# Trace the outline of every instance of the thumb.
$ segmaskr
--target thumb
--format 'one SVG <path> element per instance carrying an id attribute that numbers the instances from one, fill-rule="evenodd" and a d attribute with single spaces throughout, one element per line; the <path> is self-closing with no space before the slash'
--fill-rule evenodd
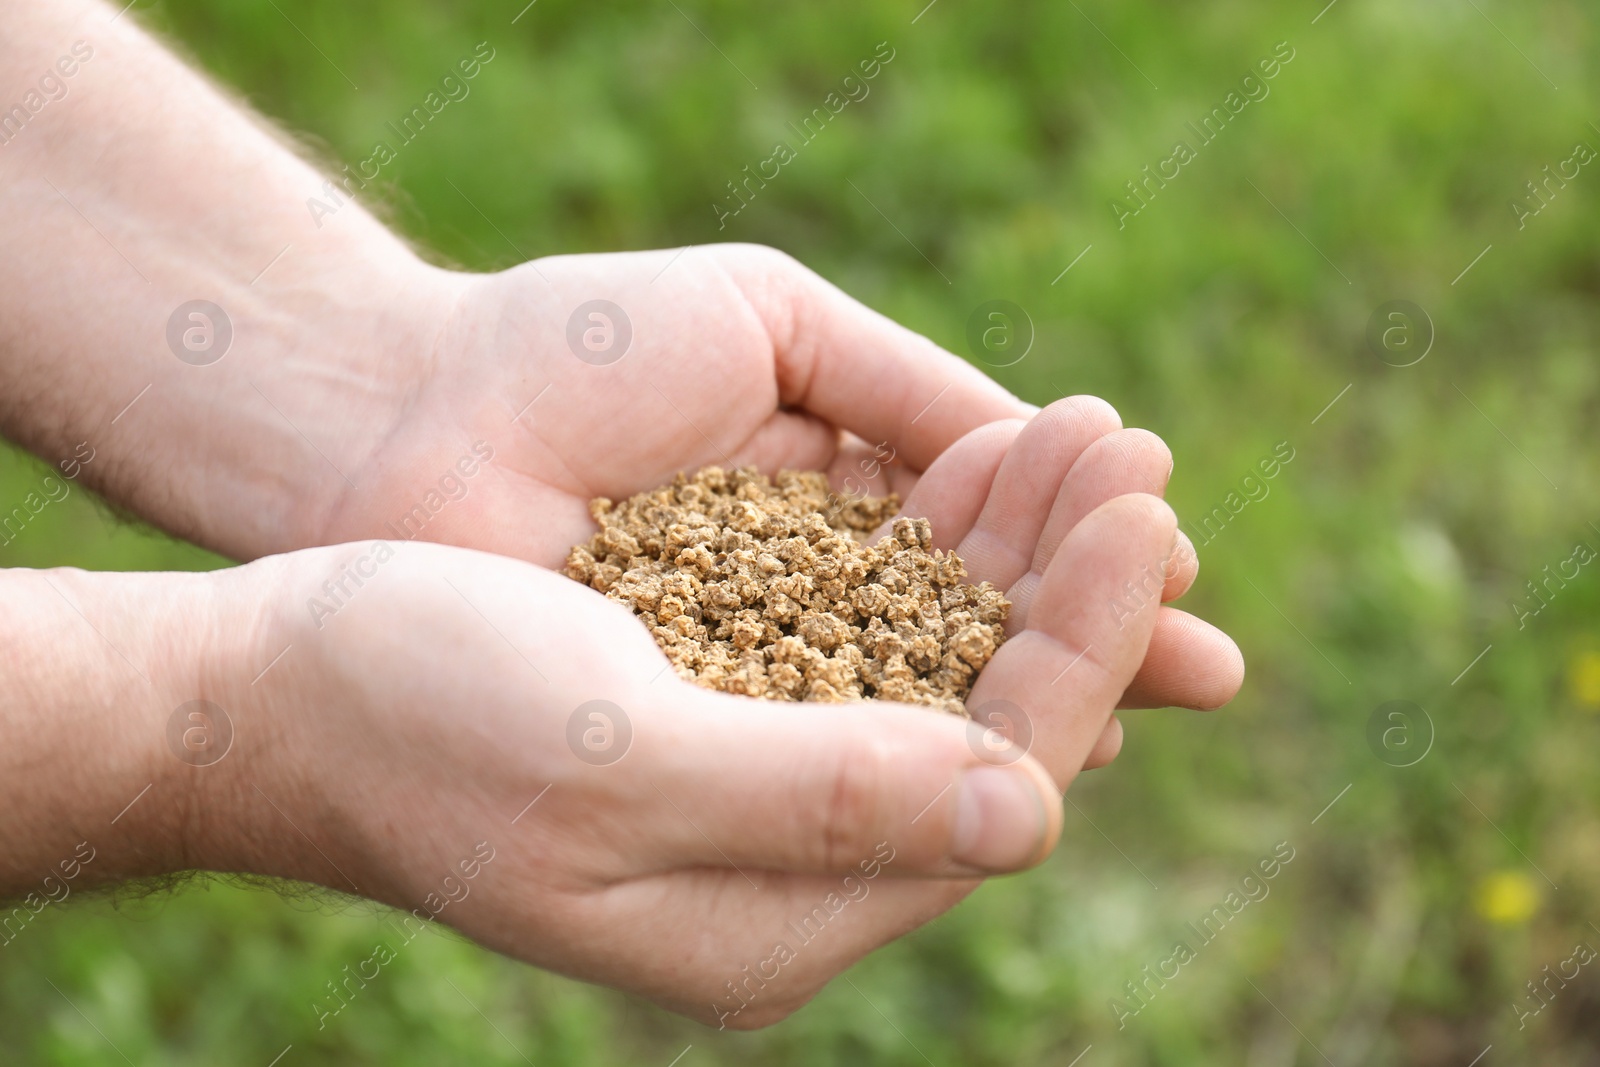
<path id="1" fill-rule="evenodd" d="M 756 245 L 718 245 L 708 250 L 735 280 L 772 338 L 781 401 L 870 441 L 892 443 L 909 466 L 922 470 L 971 429 L 999 419 L 1030 417 L 1037 409 L 1019 400 L 971 364 L 881 314 L 871 310 L 783 253 Z"/>
<path id="2" fill-rule="evenodd" d="M 961 877 L 1013 871 L 1037 864 L 1051 851 L 1061 832 L 1061 795 L 1042 764 L 962 718 L 898 704 L 803 705 L 763 704 L 685 686 L 689 703 L 669 716 L 693 740 L 660 746 L 650 758 L 651 833 L 664 866 L 752 869 L 812 874 L 845 873 L 876 860 L 898 876 Z"/>

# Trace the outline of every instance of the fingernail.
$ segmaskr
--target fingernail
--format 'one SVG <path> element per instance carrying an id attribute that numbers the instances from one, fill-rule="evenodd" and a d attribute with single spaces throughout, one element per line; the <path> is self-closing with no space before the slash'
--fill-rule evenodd
<path id="1" fill-rule="evenodd" d="M 1043 799 L 1031 777 L 1024 771 L 1015 768 L 983 766 L 966 771 L 959 782 L 951 856 L 956 862 L 987 871 L 1012 871 L 1028 866 L 1037 860 L 1044 844 L 1047 822 Z"/>

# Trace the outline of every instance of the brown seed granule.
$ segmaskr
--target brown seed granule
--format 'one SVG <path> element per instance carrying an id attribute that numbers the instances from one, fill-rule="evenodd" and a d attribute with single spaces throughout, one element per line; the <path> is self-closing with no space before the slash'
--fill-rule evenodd
<path id="1" fill-rule="evenodd" d="M 964 563 L 953 552 L 931 551 L 932 529 L 926 519 L 895 518 L 890 536 L 870 546 L 863 540 L 898 510 L 898 497 L 853 499 L 833 493 L 823 473 L 782 471 L 772 481 L 752 468 L 731 471 L 709 466 L 691 477 L 680 473 L 670 485 L 616 503 L 601 497 L 589 505 L 600 532 L 568 554 L 565 574 L 633 607 L 682 677 L 712 689 L 775 700 L 839 702 L 874 698 L 922 704 L 966 716 L 964 701 L 977 675 L 1003 642 L 1009 602 L 991 583 L 966 584 Z"/>

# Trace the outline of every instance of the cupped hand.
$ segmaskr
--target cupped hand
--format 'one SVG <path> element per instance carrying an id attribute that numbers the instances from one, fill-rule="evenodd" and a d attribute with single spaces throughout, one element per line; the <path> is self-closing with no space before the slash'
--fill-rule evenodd
<path id="1" fill-rule="evenodd" d="M 492 276 L 434 272 L 429 284 L 451 288 L 451 298 L 413 300 L 422 315 L 453 309 L 419 334 L 436 338 L 425 362 L 406 361 L 404 400 L 314 538 L 320 544 L 365 537 L 414 538 L 487 550 L 554 567 L 595 529 L 587 505 L 593 497 L 622 498 L 708 464 L 827 470 L 843 491 L 901 492 L 908 513 L 931 518 L 939 545 L 959 548 L 976 577 L 1015 591 L 1021 620 L 1045 567 L 1067 530 L 1093 507 L 1121 493 L 1163 493 L 1171 459 L 1158 438 L 1121 429 L 1115 411 L 1092 398 L 1071 398 L 1039 415 L 970 365 L 859 303 L 781 253 L 755 245 L 720 245 L 659 252 L 549 257 Z M 1125 696 L 1128 706 L 1217 706 L 1238 687 L 1238 652 L 1223 634 L 1179 611 L 1159 620 L 1152 661 Z M 1164 600 L 1182 594 L 1195 572 L 1190 548 L 1167 583 Z M 919 475 L 932 467 L 938 474 L 919 488 Z"/>
<path id="2" fill-rule="evenodd" d="M 921 471 L 964 433 L 996 419 L 1028 416 L 1033 410 L 958 358 L 854 301 L 783 254 L 758 246 L 727 245 L 658 252 L 549 257 L 491 275 L 437 274 L 434 281 L 457 289 L 446 320 L 437 324 L 434 349 L 403 405 L 325 524 L 325 540 L 375 536 L 391 523 L 408 536 L 484 549 L 554 567 L 594 530 L 587 507 L 592 497 L 626 497 L 708 464 L 826 470 L 840 457 L 842 427 L 894 451 L 908 470 Z M 464 495 L 408 528 L 399 521 L 480 440 L 495 453 L 492 465 L 466 484 Z"/>
<path id="3" fill-rule="evenodd" d="M 1114 620 L 1101 606 L 1129 580 L 1166 565 L 1175 544 L 1175 518 L 1154 496 L 1119 496 L 1074 522 L 1043 571 L 1023 624 L 983 674 L 977 699 L 1013 701 L 1034 719 L 1033 754 L 996 742 L 975 724 L 925 709 L 883 704 L 780 704 L 706 691 L 681 680 L 627 608 L 553 572 L 503 557 L 422 543 L 345 545 L 269 558 L 219 577 L 217 638 L 231 650 L 205 680 L 207 695 L 232 715 L 236 755 L 196 770 L 185 854 L 197 865 L 303 879 L 374 898 L 410 912 L 394 932 L 437 918 L 492 948 L 562 973 L 628 990 L 712 1025 L 748 1028 L 784 1018 L 858 957 L 949 908 L 987 874 L 1022 869 L 1043 859 L 1061 833 L 1060 791 L 1091 750 L 1145 654 L 1157 613 L 1153 600 Z"/>

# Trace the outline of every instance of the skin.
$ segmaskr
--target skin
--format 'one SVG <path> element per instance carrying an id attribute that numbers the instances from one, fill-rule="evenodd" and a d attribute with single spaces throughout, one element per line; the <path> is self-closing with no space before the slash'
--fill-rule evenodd
<path id="1" fill-rule="evenodd" d="M 92 447 L 80 479 L 156 525 L 250 563 L 208 576 L 0 571 L 9 698 L 0 710 L 0 798 L 21 816 L 0 826 L 0 893 L 21 898 L 86 840 L 96 849 L 78 885 L 198 868 L 298 878 L 437 917 L 492 948 L 563 973 L 629 990 L 715 1026 L 751 1027 L 782 1019 L 861 955 L 947 910 L 989 874 L 1025 869 L 1046 856 L 1061 832 L 1060 793 L 1082 769 L 1109 762 L 1122 742 L 1117 706 L 1220 706 L 1239 688 L 1243 663 L 1226 635 L 1163 602 L 1194 581 L 1194 555 L 1159 496 L 1173 467 L 1164 445 L 1091 397 L 1032 409 L 930 342 L 867 309 L 782 254 L 750 245 L 544 259 L 486 276 L 428 266 L 352 201 L 321 217 L 306 206 L 335 195 L 281 140 L 108 8 L 75 0 L 4 4 L 0 53 L 6 70 L 50 72 L 80 39 L 93 53 L 1 148 L 0 430 L 53 463 Z M 827 469 L 842 488 L 901 492 L 905 508 L 1015 600 L 1010 639 L 978 682 L 970 708 L 1008 707 L 1030 727 L 1027 751 L 968 722 L 899 706 L 752 706 L 681 681 L 627 610 L 549 570 L 591 532 L 588 499 L 634 493 L 706 463 Z M 728 991 L 848 875 L 868 887 L 754 994 Z M 180 360 L 165 338 L 175 307 L 201 296 L 225 309 L 234 342 L 216 362 Z M 567 344 L 568 319 L 595 298 L 623 308 L 633 336 L 621 358 L 597 366 Z M 597 698 L 622 708 L 632 738 L 617 761 L 597 767 L 569 743 L 569 720 Z M 197 721 L 184 709 L 198 699 L 223 710 Z M 464 874 L 481 842 L 495 858 Z"/>

